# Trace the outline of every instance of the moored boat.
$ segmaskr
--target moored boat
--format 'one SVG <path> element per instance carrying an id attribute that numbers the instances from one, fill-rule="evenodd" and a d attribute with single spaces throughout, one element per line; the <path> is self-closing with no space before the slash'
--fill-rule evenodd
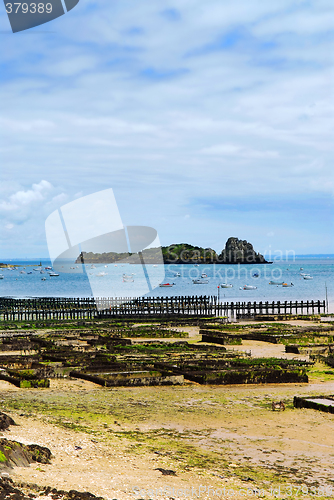
<path id="1" fill-rule="evenodd" d="M 246 285 L 242 287 L 239 288 L 242 290 L 254 290 L 258 288 L 255 286 L 250 285 Z"/>
<path id="2" fill-rule="evenodd" d="M 279 282 L 271 281 L 270 280 L 269 285 L 283 285 L 284 282 Z"/>
<path id="3" fill-rule="evenodd" d="M 209 282 L 209 280 L 205 279 L 194 279 L 193 282 L 193 284 L 208 284 Z"/>
<path id="4" fill-rule="evenodd" d="M 222 288 L 232 288 L 233 286 L 232 284 L 224 283 L 223 283 L 219 286 Z"/>
<path id="5" fill-rule="evenodd" d="M 159 287 L 171 287 L 175 285 L 174 283 L 163 283 L 159 284 Z"/>

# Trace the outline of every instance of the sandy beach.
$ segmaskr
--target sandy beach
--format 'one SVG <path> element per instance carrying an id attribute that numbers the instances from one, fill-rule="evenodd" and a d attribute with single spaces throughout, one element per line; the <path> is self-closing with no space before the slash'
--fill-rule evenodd
<path id="1" fill-rule="evenodd" d="M 54 457 L 49 465 L 33 464 L 29 467 L 15 468 L 10 475 L 14 481 L 20 481 L 67 490 L 87 491 L 107 499 L 126 500 L 132 498 L 197 498 L 222 498 L 228 489 L 240 496 L 245 488 L 260 489 L 266 498 L 273 497 L 274 489 L 279 486 L 285 491 L 289 482 L 296 489 L 302 485 L 310 492 L 311 486 L 333 486 L 334 428 L 334 415 L 307 409 L 293 409 L 293 395 L 334 394 L 334 382 L 314 379 L 308 384 L 229 386 L 202 386 L 193 383 L 180 387 L 121 388 L 113 389 L 101 388 L 90 382 L 67 380 L 52 381 L 50 389 L 28 390 L 17 389 L 4 382 L 0 382 L 0 396 L 3 411 L 13 417 L 18 426 L 3 432 L 1 436 L 27 444 L 34 443 L 49 447 Z M 271 401 L 285 401 L 286 411 L 272 412 Z M 158 468 L 174 472 L 166 476 Z M 303 498 L 312 497 L 304 493 Z"/>

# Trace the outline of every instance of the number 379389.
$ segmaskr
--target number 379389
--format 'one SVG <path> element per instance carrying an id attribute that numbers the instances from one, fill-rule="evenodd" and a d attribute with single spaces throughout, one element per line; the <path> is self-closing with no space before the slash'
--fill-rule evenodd
<path id="1" fill-rule="evenodd" d="M 52 4 L 50 3 L 45 3 L 47 4 L 41 3 L 7 3 L 6 6 L 6 11 L 8 14 L 15 13 L 30 13 L 34 14 L 37 13 L 41 14 L 45 13 L 50 14 L 52 11 Z"/>

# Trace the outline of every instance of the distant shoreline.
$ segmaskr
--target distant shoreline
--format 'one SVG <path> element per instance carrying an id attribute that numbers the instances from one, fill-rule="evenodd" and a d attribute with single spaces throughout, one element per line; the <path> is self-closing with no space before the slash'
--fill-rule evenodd
<path id="1" fill-rule="evenodd" d="M 296 260 L 313 260 L 330 259 L 334 259 L 334 254 L 296 254 L 294 257 L 290 256 L 284 256 L 284 258 L 273 255 L 264 255 L 264 258 L 269 258 L 274 259 L 273 263 L 276 262 L 288 262 L 292 263 Z M 21 264 L 25 265 L 37 266 L 41 260 L 43 264 L 50 265 L 50 257 L 41 257 L 19 258 L 20 257 L 12 258 L 7 258 L 3 257 L 2 260 L 3 262 L 0 263 L 0 267 L 10 267 L 14 266 L 18 267 L 20 264 L 15 264 L 15 262 L 20 262 L 24 263 L 31 262 L 35 262 L 32 264 Z M 68 259 L 69 263 L 72 259 Z"/>

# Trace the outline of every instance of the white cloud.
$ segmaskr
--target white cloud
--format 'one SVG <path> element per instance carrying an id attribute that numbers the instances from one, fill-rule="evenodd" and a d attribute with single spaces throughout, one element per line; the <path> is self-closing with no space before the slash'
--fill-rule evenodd
<path id="1" fill-rule="evenodd" d="M 222 144 L 204 148 L 199 152 L 205 155 L 222 156 L 235 157 L 236 159 L 240 158 L 253 159 L 274 159 L 279 157 L 279 153 L 276 151 L 264 151 L 248 149 L 242 146 L 235 145 L 231 144 Z"/>
<path id="2" fill-rule="evenodd" d="M 20 190 L 10 196 L 8 201 L 5 200 L 0 202 L 0 211 L 7 212 L 12 212 L 20 210 L 23 208 L 26 210 L 28 206 L 44 201 L 48 192 L 52 189 L 52 185 L 47 181 L 43 180 L 37 184 L 33 184 L 31 189 L 24 191 L 25 190 Z"/>
<path id="3" fill-rule="evenodd" d="M 274 193 L 300 193 L 320 195 L 329 191 L 333 176 L 332 161 L 332 134 L 333 126 L 331 18 L 332 2 L 323 0 L 312 3 L 297 0 L 275 0 L 271 2 L 236 0 L 232 2 L 192 0 L 179 0 L 175 6 L 180 12 L 180 21 L 171 23 L 160 14 L 163 9 L 171 6 L 170 2 L 87 0 L 66 16 L 54 22 L 57 29 L 52 38 L 47 34 L 6 37 L 2 60 L 9 68 L 5 80 L 0 80 L 2 109 L 0 144 L 3 168 L 8 178 L 20 180 L 21 186 L 9 186 L 0 203 L 1 212 L 23 221 L 41 207 L 46 212 L 56 205 L 110 186 L 125 200 L 122 215 L 130 224 L 133 217 L 143 217 L 148 225 L 161 222 L 167 213 L 185 214 L 184 207 L 192 198 L 200 196 L 224 196 L 227 189 L 230 195 L 241 196 L 251 191 L 257 198 Z M 198 229 L 208 240 L 221 229 L 206 222 Z M 158 233 L 170 241 L 175 228 L 164 222 Z M 28 186 L 47 175 L 48 181 L 54 188 Z M 130 34 L 132 28 L 138 28 L 136 37 Z M 187 230 L 195 231 L 195 226 L 188 225 Z"/>

